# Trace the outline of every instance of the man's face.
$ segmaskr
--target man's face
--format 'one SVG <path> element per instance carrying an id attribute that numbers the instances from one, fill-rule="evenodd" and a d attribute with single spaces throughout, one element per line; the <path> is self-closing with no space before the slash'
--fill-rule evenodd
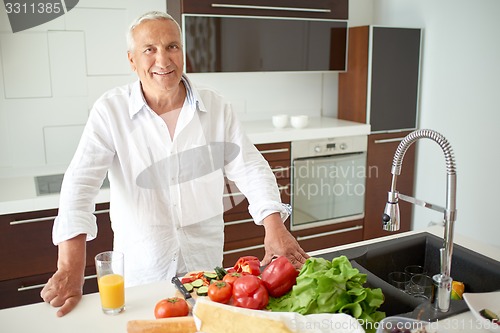
<path id="1" fill-rule="evenodd" d="M 159 96 L 169 91 L 178 87 L 181 79 L 184 64 L 180 32 L 175 22 L 168 20 L 152 20 L 141 22 L 133 31 L 134 49 L 128 52 L 128 56 L 131 67 L 137 74 L 141 81 L 143 91 L 146 97 Z"/>

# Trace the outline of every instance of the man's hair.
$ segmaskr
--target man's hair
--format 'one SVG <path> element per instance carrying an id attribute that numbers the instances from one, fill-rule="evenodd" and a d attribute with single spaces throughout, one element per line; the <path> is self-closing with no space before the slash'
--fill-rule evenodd
<path id="1" fill-rule="evenodd" d="M 133 30 L 140 24 L 145 21 L 158 20 L 170 20 L 174 22 L 178 28 L 180 36 L 182 36 L 181 29 L 177 21 L 170 15 L 164 12 L 158 11 L 150 11 L 140 16 L 133 21 L 129 27 L 126 37 L 127 43 L 127 50 L 132 51 L 135 45 L 133 37 Z"/>

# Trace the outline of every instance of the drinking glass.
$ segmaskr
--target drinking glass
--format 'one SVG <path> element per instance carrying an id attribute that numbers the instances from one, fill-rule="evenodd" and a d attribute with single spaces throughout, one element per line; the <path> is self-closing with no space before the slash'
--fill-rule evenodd
<path id="1" fill-rule="evenodd" d="M 124 277 L 124 254 L 116 251 L 106 251 L 95 256 L 95 261 L 98 285 L 102 308 L 102 311 L 106 314 L 114 315 L 120 313 L 124 310 L 125 306 Z"/>
<path id="2" fill-rule="evenodd" d="M 388 275 L 388 279 L 390 284 L 401 290 L 406 292 L 407 290 L 407 286 L 410 280 L 410 275 L 404 272 L 394 271 L 396 272 L 390 272 Z"/>

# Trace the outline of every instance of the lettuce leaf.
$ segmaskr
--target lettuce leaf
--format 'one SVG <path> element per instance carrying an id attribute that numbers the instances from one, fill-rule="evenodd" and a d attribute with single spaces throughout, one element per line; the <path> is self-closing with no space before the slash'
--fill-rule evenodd
<path id="1" fill-rule="evenodd" d="M 279 298 L 271 298 L 267 307 L 268 310 L 279 312 L 296 312 L 304 315 L 319 313 L 346 313 L 357 319 L 366 328 L 375 327 L 374 322 L 378 322 L 385 317 L 385 313 L 376 310 L 384 303 L 384 296 L 380 288 L 373 289 L 362 287 L 367 279 L 366 274 L 360 273 L 358 269 L 353 268 L 347 257 L 341 256 L 329 261 L 323 258 L 309 258 L 303 266 L 297 278 L 297 282 L 290 292 Z"/>

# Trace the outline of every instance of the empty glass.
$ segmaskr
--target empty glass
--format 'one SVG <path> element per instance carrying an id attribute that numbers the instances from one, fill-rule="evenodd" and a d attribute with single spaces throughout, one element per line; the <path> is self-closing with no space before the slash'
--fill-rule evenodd
<path id="1" fill-rule="evenodd" d="M 401 290 L 406 292 L 408 287 L 407 287 L 410 281 L 410 275 L 404 272 L 400 272 L 396 271 L 397 272 L 392 272 L 388 274 L 388 279 L 390 284 Z"/>
<path id="2" fill-rule="evenodd" d="M 427 299 L 431 298 L 433 289 L 433 282 L 432 278 L 424 274 L 417 274 L 411 277 L 409 289 L 412 296 Z"/>

